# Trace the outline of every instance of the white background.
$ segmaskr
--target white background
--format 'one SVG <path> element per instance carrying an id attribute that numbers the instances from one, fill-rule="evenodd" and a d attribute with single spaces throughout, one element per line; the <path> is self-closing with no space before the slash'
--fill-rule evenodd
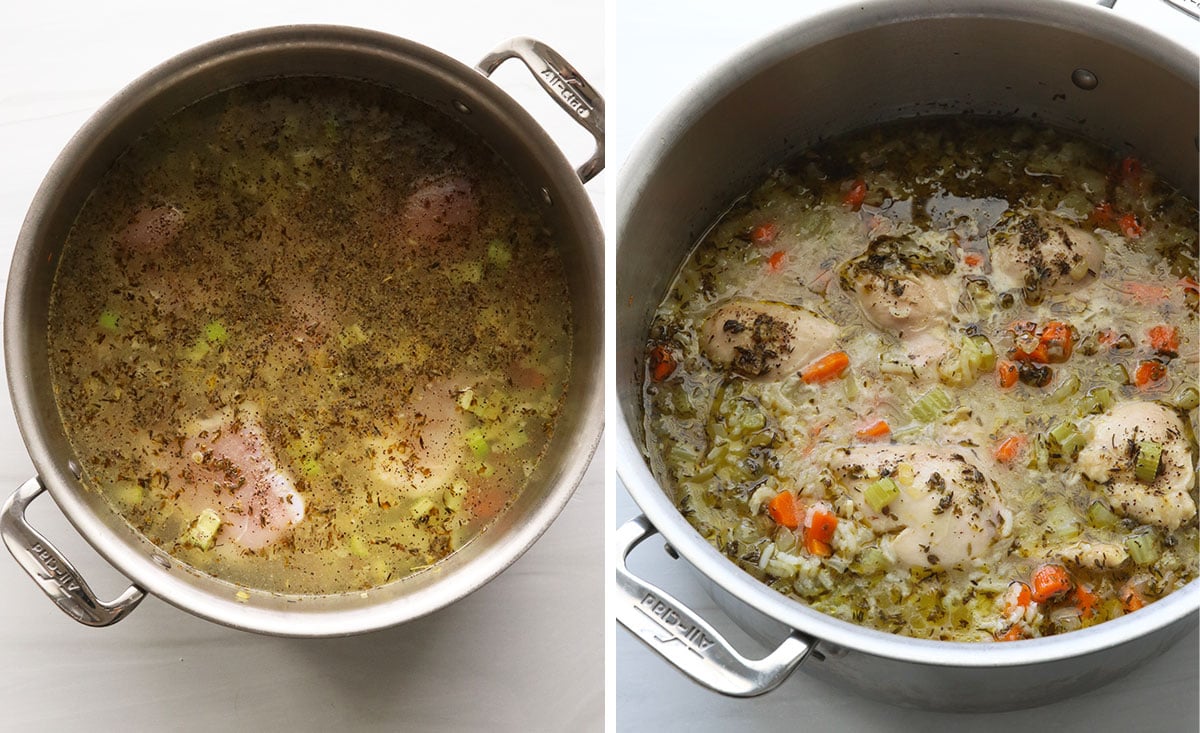
<path id="1" fill-rule="evenodd" d="M 200 620 L 150 597 L 125 620 L 105 630 L 82 627 L 58 611 L 6 553 L 0 552 L 0 730 L 345 731 L 392 730 L 599 731 L 603 717 L 603 448 L 581 486 L 547 534 L 503 575 L 466 599 L 428 617 L 391 630 L 345 639 L 291 640 L 241 633 Z M 182 6 L 159 1 L 107 0 L 100 2 L 3 2 L 0 8 L 0 261 L 5 273 L 24 214 L 46 170 L 71 135 L 99 105 L 132 79 L 174 54 L 226 34 L 256 27 L 303 22 L 356 25 L 405 36 L 472 66 L 504 39 L 521 34 L 539 38 L 558 50 L 604 91 L 603 2 L 548 3 L 525 0 L 414 3 L 209 1 Z M 113 597 L 126 585 L 75 533 L 46 494 L 33 507 L 30 519 L 72 559 L 102 597 Z M 590 139 L 545 97 L 519 62 L 507 62 L 495 77 L 545 124 L 575 164 L 590 154 Z M 33 474 L 4 391 L 0 399 L 0 499 Z M 597 207 L 602 207 L 606 174 L 587 186 Z"/>
<path id="2" fill-rule="evenodd" d="M 900 709 L 841 691 L 798 671 L 774 692 L 751 700 L 727 699 L 693 684 L 619 626 L 616 633 L 616 722 L 618 730 L 689 731 L 872 731 L 969 731 L 973 733 L 1027 731 L 1200 731 L 1197 696 L 1199 659 L 1196 633 L 1190 634 L 1164 656 L 1112 685 L 1061 703 L 1030 710 L 988 715 L 939 714 Z M 805 3 L 761 0 L 662 0 L 616 0 L 616 86 L 609 147 L 613 169 L 619 174 L 633 145 L 676 97 L 747 44 L 836 3 L 825 0 Z M 745 637 L 710 600 L 681 562 L 669 559 L 660 539 L 647 542 L 631 555 L 631 568 L 688 604 L 724 632 L 749 656 L 762 657 L 762 647 Z M 1117 8 L 1145 12 L 1158 29 L 1194 46 L 1200 41 L 1200 26 L 1155 0 L 1119 0 Z M 615 513 L 618 524 L 638 514 L 636 505 L 622 487 L 617 489 Z"/>

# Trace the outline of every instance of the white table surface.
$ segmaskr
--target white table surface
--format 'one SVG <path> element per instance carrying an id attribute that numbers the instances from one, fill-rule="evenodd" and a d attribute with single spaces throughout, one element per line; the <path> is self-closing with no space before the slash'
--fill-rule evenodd
<path id="1" fill-rule="evenodd" d="M 728 699 L 692 683 L 619 626 L 615 638 L 616 729 L 667 731 L 855 731 L 969 731 L 973 733 L 1053 730 L 1101 733 L 1124 731 L 1200 731 L 1200 655 L 1194 631 L 1161 657 L 1114 684 L 1064 702 L 1035 709 L 986 715 L 932 713 L 902 709 L 847 693 L 798 671 L 773 692 L 755 699 Z M 649 2 L 642 0 L 616 0 L 616 83 L 609 149 L 613 169 L 619 172 L 637 139 L 677 96 L 744 45 L 835 3 L 825 0 L 803 3 L 762 0 L 712 0 Z M 663 551 L 661 538 L 645 543 L 631 555 L 631 567 L 698 611 L 750 656 L 762 656 L 765 650 L 744 634 L 711 601 L 691 574 Z M 1150 14 L 1160 31 L 1197 45 L 1197 27 L 1173 10 L 1149 6 L 1139 0 L 1120 0 L 1118 6 L 1134 6 Z M 637 506 L 617 482 L 614 516 L 618 524 L 638 514 Z"/>
<path id="2" fill-rule="evenodd" d="M 604 713 L 603 518 L 603 448 L 572 500 L 543 538 L 499 578 L 451 607 L 401 627 L 357 637 L 323 640 L 294 640 L 252 635 L 202 621 L 151 597 L 119 624 L 104 630 L 82 627 L 57 610 L 5 552 L 0 552 L 0 730 L 344 731 L 397 730 L 579 731 L 601 729 Z M 95 108 L 132 79 L 172 55 L 219 36 L 256 27 L 303 22 L 354 24 L 408 37 L 472 65 L 503 40 L 516 35 L 536 36 L 557 49 L 600 89 L 604 90 L 604 4 L 594 1 L 551 4 L 534 0 L 494 2 L 273 2 L 210 0 L 183 5 L 152 0 L 107 0 L 103 2 L 3 2 L 0 7 L 0 261 L 5 270 L 26 209 L 47 168 L 69 138 Z M 113 597 L 126 585 L 73 530 L 47 496 L 34 504 L 30 519 L 74 561 L 101 596 Z M 541 120 L 575 163 L 590 154 L 590 139 L 545 97 L 519 62 L 508 62 L 494 77 Z M 35 473 L 17 431 L 5 391 L 0 398 L 0 491 L 4 496 Z M 602 209 L 606 174 L 587 186 L 595 205 Z"/>

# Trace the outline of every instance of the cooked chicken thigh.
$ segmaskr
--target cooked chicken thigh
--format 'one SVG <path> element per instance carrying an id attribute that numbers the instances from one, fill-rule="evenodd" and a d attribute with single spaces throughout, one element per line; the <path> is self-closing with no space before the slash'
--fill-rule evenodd
<path id="1" fill-rule="evenodd" d="M 1078 456 L 1078 465 L 1085 476 L 1099 484 L 1117 513 L 1148 524 L 1157 524 L 1172 531 L 1197 514 L 1197 508 L 1191 494 L 1195 481 L 1194 461 L 1183 423 L 1174 410 L 1152 401 L 1121 402 L 1092 422 L 1092 437 Z M 1140 443 L 1148 441 L 1161 446 L 1158 471 L 1152 482 L 1139 481 L 1135 474 Z"/>
<path id="2" fill-rule="evenodd" d="M 891 445 L 857 445 L 834 450 L 830 459 L 830 467 L 863 513 L 870 528 L 878 534 L 893 534 L 890 545 L 901 565 L 917 567 L 952 567 L 966 565 L 974 558 L 981 557 L 995 541 L 1009 532 L 1010 514 L 1001 502 L 994 482 L 979 469 L 981 462 L 971 449 Z M 878 512 L 866 499 L 866 489 L 883 476 L 891 477 L 899 489 L 899 495 Z"/>
<path id="3" fill-rule="evenodd" d="M 779 302 L 736 300 L 721 306 L 706 319 L 700 331 L 700 345 L 705 356 L 711 361 L 747 377 L 767 379 L 781 379 L 797 371 L 817 358 L 834 349 L 839 330 L 836 325 L 804 308 Z"/>

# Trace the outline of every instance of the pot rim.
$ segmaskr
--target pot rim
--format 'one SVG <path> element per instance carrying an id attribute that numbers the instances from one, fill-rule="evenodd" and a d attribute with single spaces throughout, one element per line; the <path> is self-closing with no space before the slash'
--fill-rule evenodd
<path id="1" fill-rule="evenodd" d="M 618 479 L 670 546 L 686 561 L 720 587 L 764 615 L 827 644 L 911 663 L 969 668 L 1014 667 L 1071 658 L 1114 647 L 1166 627 L 1200 610 L 1200 578 L 1138 612 L 1088 628 L 1058 635 L 999 644 L 918 639 L 871 629 L 827 616 L 768 587 L 732 563 L 699 535 L 676 509 L 650 471 L 628 421 L 621 417 L 612 436 Z M 1131 50 L 1182 77 L 1195 80 L 1198 76 L 1197 53 L 1105 7 L 1055 0 L 1020 5 L 1018 14 L 1012 2 L 985 0 L 965 4 L 958 0 L 865 0 L 850 6 L 827 10 L 746 45 L 696 81 L 660 113 L 641 136 L 622 166 L 617 202 L 617 262 L 628 239 L 624 231 L 630 213 L 646 190 L 654 169 L 645 163 L 659 160 L 692 124 L 733 90 L 775 64 L 806 49 L 886 24 L 953 18 L 1012 20 L 1088 33 L 1092 38 Z"/>
<path id="2" fill-rule="evenodd" d="M 415 41 L 374 30 L 338 25 L 286 25 L 255 29 L 221 37 L 179 53 L 133 80 L 97 109 L 58 154 L 33 199 L 15 246 L 5 305 L 4 349 L 10 395 L 23 440 L 43 483 L 73 526 L 106 561 L 144 590 L 193 615 L 234 628 L 281 636 L 308 637 L 342 636 L 381 629 L 421 617 L 459 600 L 487 583 L 517 560 L 546 530 L 564 508 L 587 469 L 603 433 L 603 383 L 593 378 L 579 397 L 579 429 L 560 447 L 571 456 L 548 482 L 544 495 L 504 534 L 505 540 L 453 568 L 435 582 L 421 582 L 416 591 L 374 602 L 362 600 L 334 609 L 313 607 L 331 599 L 361 599 L 442 570 L 454 555 L 433 569 L 367 591 L 315 596 L 286 595 L 245 588 L 193 569 L 170 557 L 169 568 L 158 564 L 167 553 L 139 552 L 130 545 L 150 544 L 128 528 L 123 533 L 105 524 L 83 501 L 65 457 L 54 455 L 39 425 L 41 406 L 26 370 L 31 361 L 12 324 L 25 320 L 25 306 L 21 303 L 27 275 L 38 252 L 36 232 L 56 211 L 56 197 L 73 176 L 73 166 L 131 106 L 147 103 L 190 76 L 233 56 L 265 54 L 300 47 L 380 54 L 418 66 L 428 78 L 468 89 L 475 102 L 496 108 L 526 135 L 526 149 L 545 156 L 547 177 L 557 186 L 554 206 L 564 207 L 578 228 L 589 259 L 602 257 L 603 237 L 598 217 L 578 177 L 558 146 L 524 108 L 480 71 Z M 248 590 L 257 597 L 271 600 L 261 607 L 236 599 L 236 590 Z M 575 358 L 600 360 L 600 344 Z M 598 293 L 590 310 L 602 314 L 602 294 Z M 214 93 L 230 85 L 217 81 L 207 93 Z M 195 584 L 195 576 L 206 577 L 203 588 Z"/>

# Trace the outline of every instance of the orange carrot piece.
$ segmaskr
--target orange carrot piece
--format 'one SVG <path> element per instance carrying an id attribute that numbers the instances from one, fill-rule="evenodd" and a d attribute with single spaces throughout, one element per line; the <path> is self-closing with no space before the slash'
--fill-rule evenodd
<path id="1" fill-rule="evenodd" d="M 1179 336 L 1178 331 L 1175 327 L 1166 325 L 1158 325 L 1149 329 L 1148 334 L 1149 343 L 1152 349 L 1156 352 L 1173 356 L 1177 355 L 1179 347 Z"/>
<path id="2" fill-rule="evenodd" d="M 1002 360 L 997 363 L 997 378 L 1000 387 L 1005 389 L 1013 387 L 1017 383 L 1019 376 L 1019 369 L 1016 363 L 1012 361 Z"/>
<path id="3" fill-rule="evenodd" d="M 832 548 L 831 544 L 822 541 L 813 537 L 806 535 L 804 542 L 806 549 L 810 554 L 821 557 L 830 557 L 832 554 Z"/>
<path id="4" fill-rule="evenodd" d="M 1185 292 L 1189 292 L 1200 295 L 1200 283 L 1190 276 L 1185 276 L 1179 280 L 1179 285 L 1183 288 Z"/>
<path id="5" fill-rule="evenodd" d="M 1120 218 L 1118 224 L 1120 231 L 1127 237 L 1133 239 L 1139 238 L 1144 232 L 1144 228 L 1134 213 L 1127 213 Z"/>
<path id="6" fill-rule="evenodd" d="M 963 260 L 966 265 L 970 267 L 976 267 L 982 264 L 983 260 L 982 255 L 976 252 L 969 252 L 963 255 Z"/>
<path id="7" fill-rule="evenodd" d="M 783 267 L 786 261 L 786 253 L 781 250 L 773 252 L 768 259 L 768 263 L 769 269 L 773 272 L 779 272 Z"/>
<path id="8" fill-rule="evenodd" d="M 666 379 L 674 372 L 677 367 L 677 363 L 675 358 L 671 352 L 664 346 L 660 344 L 652 348 L 649 357 L 649 365 L 653 382 L 660 382 Z"/>
<path id="9" fill-rule="evenodd" d="M 1158 361 L 1152 360 L 1146 360 L 1139 363 L 1134 374 L 1134 385 L 1140 389 L 1147 390 L 1154 389 L 1161 385 L 1166 376 L 1167 372 L 1166 365 Z"/>
<path id="10" fill-rule="evenodd" d="M 795 529 L 799 527 L 799 518 L 795 499 L 791 492 L 785 490 L 776 495 L 769 503 L 768 508 L 769 513 L 774 521 L 790 529 Z"/>
<path id="11" fill-rule="evenodd" d="M 1098 595 L 1089 588 L 1081 584 L 1076 586 L 1072 594 L 1072 602 L 1081 612 L 1082 618 L 1091 618 L 1094 614 L 1099 601 Z"/>
<path id="12" fill-rule="evenodd" d="M 861 208 L 867 192 L 867 186 L 861 177 L 852 182 L 851 186 L 843 198 L 843 204 L 852 210 L 857 211 Z"/>
<path id="13" fill-rule="evenodd" d="M 1118 597 L 1126 613 L 1130 613 L 1142 609 L 1146 604 L 1145 599 L 1137 588 L 1131 583 L 1126 583 L 1118 592 Z"/>
<path id="14" fill-rule="evenodd" d="M 771 243 L 777 238 L 779 230 L 777 225 L 772 222 L 767 222 L 752 229 L 750 235 L 752 243 L 759 245 L 765 245 Z"/>
<path id="15" fill-rule="evenodd" d="M 849 365 L 850 361 L 848 354 L 843 351 L 836 351 L 819 358 L 801 370 L 801 377 L 806 384 L 822 383 L 840 377 Z"/>
<path id="16" fill-rule="evenodd" d="M 1026 444 L 1027 438 L 1022 435 L 1013 435 L 1000 442 L 994 452 L 995 459 L 1001 463 L 1008 463 L 1018 457 Z"/>
<path id="17" fill-rule="evenodd" d="M 1067 361 L 1073 353 L 1074 335 L 1072 327 L 1067 323 L 1056 321 L 1050 321 L 1045 324 L 1040 335 L 1041 346 L 1044 350 L 1045 363 L 1061 363 Z"/>
<path id="18" fill-rule="evenodd" d="M 872 440 L 887 437 L 891 432 L 889 424 L 883 420 L 879 420 L 867 425 L 856 432 L 856 437 L 862 440 Z"/>
<path id="19" fill-rule="evenodd" d="M 805 535 L 823 543 L 829 543 L 833 538 L 839 519 L 832 513 L 819 508 L 814 508 L 806 520 Z"/>
<path id="20" fill-rule="evenodd" d="M 1027 584 L 1019 581 L 1013 581 L 1018 586 L 1018 590 L 1014 598 L 1010 599 L 1007 610 L 1011 610 L 1014 606 L 1023 608 L 1028 607 L 1032 600 L 1032 592 Z M 1010 583 L 1010 588 L 1013 586 Z"/>
<path id="21" fill-rule="evenodd" d="M 1016 623 L 1011 626 L 1006 632 L 996 638 L 999 641 L 1016 641 L 1026 638 L 1025 630 L 1022 624 Z"/>
<path id="22" fill-rule="evenodd" d="M 1071 590 L 1073 583 L 1069 574 L 1065 567 L 1055 564 L 1045 564 L 1036 569 L 1031 577 L 1032 587 L 1032 596 L 1035 601 L 1041 603 Z"/>

